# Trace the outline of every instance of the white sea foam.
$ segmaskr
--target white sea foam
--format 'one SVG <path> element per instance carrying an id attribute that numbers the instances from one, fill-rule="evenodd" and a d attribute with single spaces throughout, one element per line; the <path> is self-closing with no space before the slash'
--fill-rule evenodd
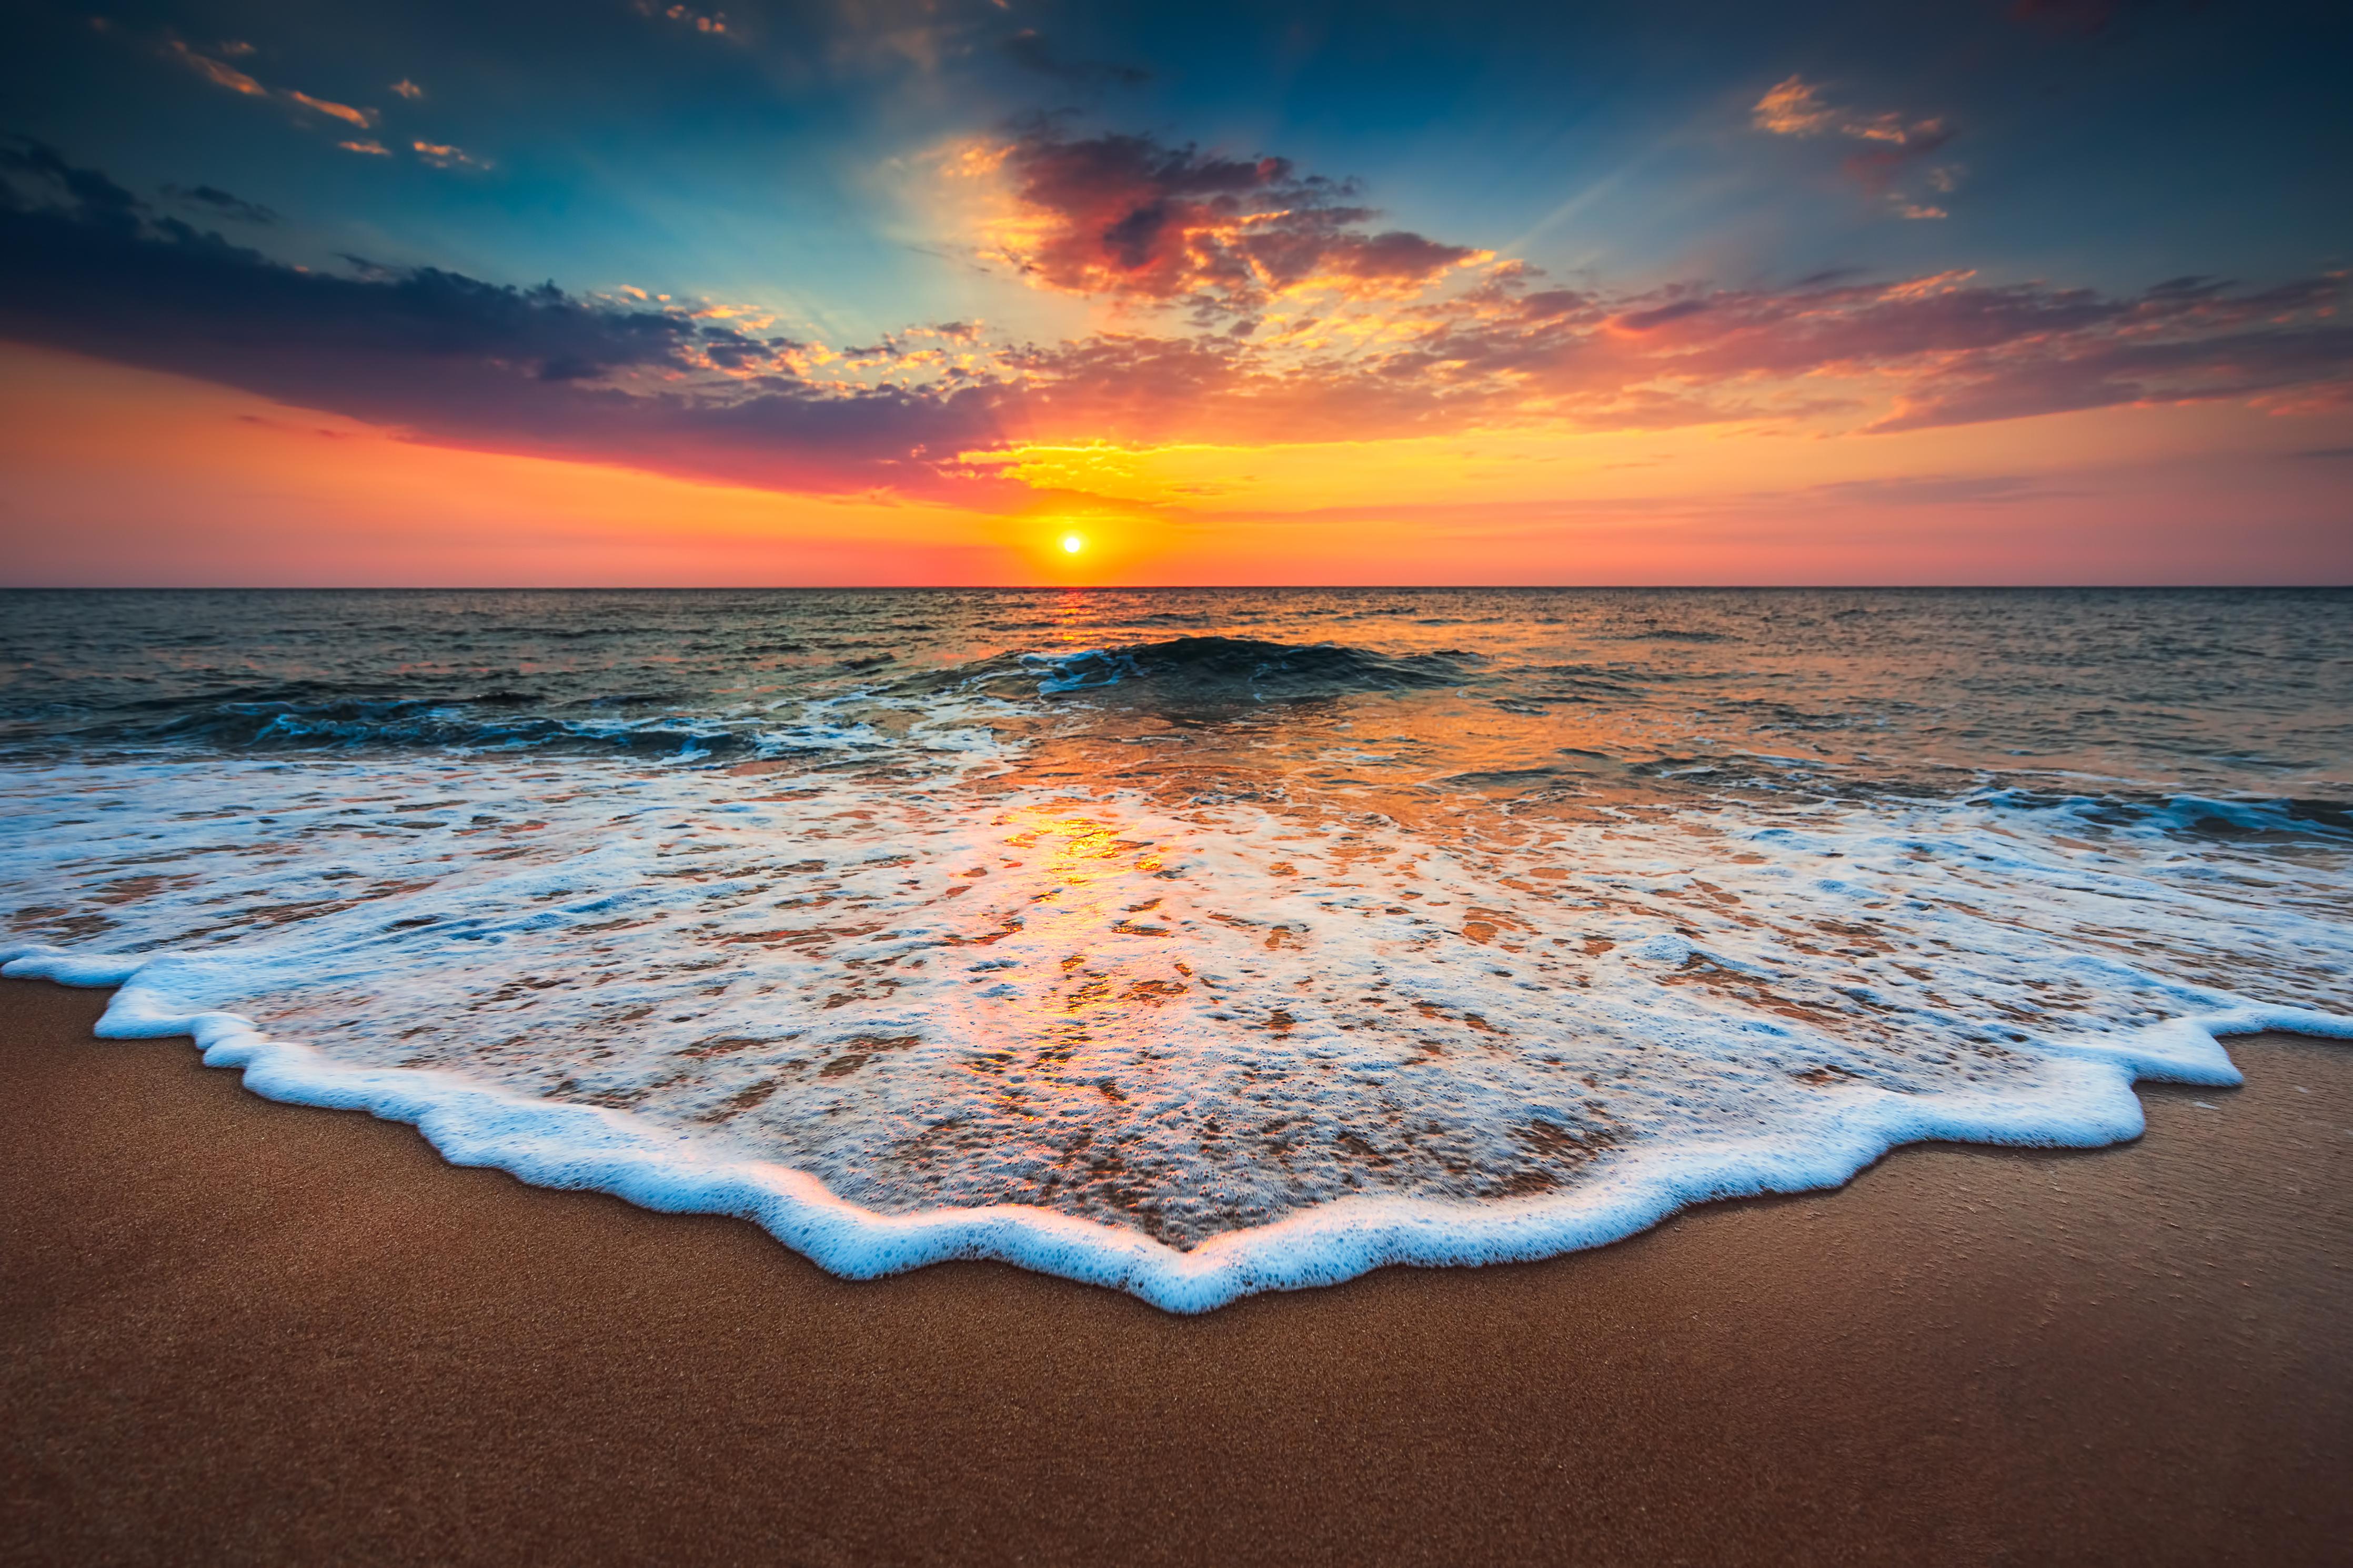
<path id="1" fill-rule="evenodd" d="M 0 770 L 0 900 L 42 943 L 3 949 L 8 973 L 120 986 L 101 1035 L 189 1035 L 260 1094 L 411 1121 L 450 1159 L 669 1209 L 744 1214 L 834 1272 L 867 1278 L 953 1257 L 993 1257 L 1199 1311 L 1252 1291 L 1334 1282 L 1385 1263 L 1462 1264 L 1539 1257 L 1617 1238 L 1705 1197 L 1834 1185 L 1896 1143 L 1931 1138 L 2080 1147 L 2137 1134 L 2137 1077 L 2224 1086 L 2239 1079 L 2216 1035 L 2272 1027 L 2353 1036 L 2353 939 L 2343 847 L 2182 839 L 2214 811 L 2196 803 L 2117 825 L 2089 800 L 1545 810 L 1435 798 L 1418 822 L 1332 794 L 1313 807 L 992 778 L 988 732 L 966 724 L 933 749 L 944 771 L 923 778 L 654 770 L 620 763 L 420 758 L 321 762 L 184 759 Z"/>

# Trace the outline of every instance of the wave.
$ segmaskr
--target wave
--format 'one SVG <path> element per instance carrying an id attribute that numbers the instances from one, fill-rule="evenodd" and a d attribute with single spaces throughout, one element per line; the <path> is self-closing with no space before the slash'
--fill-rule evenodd
<path id="1" fill-rule="evenodd" d="M 1476 680 L 1480 656 L 1455 649 L 1393 656 L 1335 643 L 1296 644 L 1219 636 L 1202 636 L 1067 653 L 1022 655 L 1019 668 L 1041 677 L 1037 690 L 1050 696 L 1111 688 L 1148 689 L 1152 695 L 1184 700 L 1298 700 L 1394 690 L 1441 689 Z"/>
<path id="2" fill-rule="evenodd" d="M 1972 795 L 1968 803 L 1996 809 L 2063 816 L 2103 827 L 2150 828 L 2169 836 L 2192 838 L 2353 837 L 2353 804 L 2309 798 L 2250 796 L 2222 798 L 2160 792 L 2104 792 L 2096 794 L 2063 794 L 2023 787 L 2008 787 Z"/>
<path id="3" fill-rule="evenodd" d="M 1654 626 L 1644 629 L 1610 634 L 1610 640 L 1630 641 L 1660 641 L 1695 644 L 1711 644 L 1735 640 L 1724 633 L 1703 630 Z"/>
<path id="4" fill-rule="evenodd" d="M 659 698 L 621 697 L 586 704 L 589 715 L 570 718 L 527 710 L 543 704 L 533 694 L 496 691 L 454 698 L 348 696 L 322 700 L 235 700 L 208 703 L 174 715 L 134 736 L 142 742 L 194 742 L 239 752 L 345 750 L 551 750 L 657 756 L 726 756 L 758 750 L 757 736 L 714 721 L 700 722 L 670 710 L 634 719 L 628 709 L 659 706 Z"/>
<path id="5" fill-rule="evenodd" d="M 1107 692 L 1121 703 L 1225 703 L 1328 699 L 1360 693 L 1446 689 L 1479 679 L 1483 658 L 1459 650 L 1390 655 L 1334 643 L 1297 644 L 1206 635 L 1066 652 L 1008 653 L 934 671 L 907 674 L 901 656 L 882 650 L 843 657 L 797 687 L 774 692 L 762 708 L 717 709 L 710 693 L 668 689 L 540 690 L 512 680 L 432 690 L 404 683 L 292 680 L 68 707 L 51 704 L 17 712 L 5 727 L 10 740 L 27 752 L 191 747 L 227 752 L 320 752 L 533 751 L 717 761 L 829 748 L 838 735 L 802 745 L 839 700 L 907 709 L 914 723 L 952 718 L 936 700 L 962 694 L 1022 701 Z M 826 653 L 877 647 L 871 641 L 759 646 Z"/>
<path id="6" fill-rule="evenodd" d="M 700 715 L 681 710 L 676 693 L 627 693 L 566 703 L 525 691 L 496 689 L 456 695 L 373 695 L 364 692 L 301 698 L 239 693 L 122 706 L 110 712 L 49 716 L 38 737 L 16 737 L 16 749 L 32 755 L 60 751 L 101 754 L 116 750 L 269 754 L 548 752 L 570 755 L 629 757 L 653 763 L 720 762 L 834 750 L 860 733 L 855 724 L 781 721 L 765 715 Z"/>

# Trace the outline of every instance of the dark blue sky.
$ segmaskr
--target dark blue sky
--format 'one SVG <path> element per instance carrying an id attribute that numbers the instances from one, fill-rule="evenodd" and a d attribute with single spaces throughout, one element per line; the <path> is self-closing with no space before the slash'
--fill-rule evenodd
<path id="1" fill-rule="evenodd" d="M 725 6 L 723 35 L 613 0 L 572 4 L 58 5 L 15 6 L 0 77 L 8 124 L 135 187 L 212 185 L 283 214 L 273 248 L 320 264 L 346 250 L 390 263 L 437 263 L 497 280 L 702 294 L 783 310 L 851 332 L 885 331 L 928 312 L 1006 305 L 955 262 L 924 254 L 959 241 L 930 221 L 921 161 L 942 143 L 1058 109 L 1079 129 L 1142 132 L 1235 155 L 1282 154 L 1305 171 L 1357 179 L 1385 223 L 1623 288 L 1684 278 L 1746 286 L 1848 267 L 1889 274 L 1969 266 L 1991 276 L 2127 290 L 2187 272 L 2263 279 L 2344 266 L 2353 249 L 2353 115 L 2346 109 L 2353 6 L 2276 5 L 1825 5 L 1116 6 L 973 3 Z M 1838 111 L 1942 122 L 1954 189 L 1933 202 L 1947 217 L 1906 222 L 1842 165 L 1852 138 L 1760 135 L 1749 111 L 1764 91 L 1795 75 Z M 373 112 L 370 134 L 275 94 L 293 91 Z M 274 96 L 224 89 L 174 46 L 237 68 Z M 458 147 L 488 168 L 428 166 L 412 142 Z M 392 148 L 382 159 L 341 150 L 354 138 Z"/>

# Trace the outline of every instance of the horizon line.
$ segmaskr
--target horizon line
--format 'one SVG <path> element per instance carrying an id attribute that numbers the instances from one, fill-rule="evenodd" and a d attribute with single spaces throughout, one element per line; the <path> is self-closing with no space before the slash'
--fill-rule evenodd
<path id="1" fill-rule="evenodd" d="M 1648 592 L 2344 592 L 2353 589 L 2348 583 L 2131 583 L 2069 582 L 2040 584 L 1968 583 L 1813 583 L 1482 584 L 1287 583 L 1256 584 L 0 584 L 0 594 L 69 593 L 1060 593 L 1100 592 L 1182 593 L 1351 592 L 1640 593 Z"/>

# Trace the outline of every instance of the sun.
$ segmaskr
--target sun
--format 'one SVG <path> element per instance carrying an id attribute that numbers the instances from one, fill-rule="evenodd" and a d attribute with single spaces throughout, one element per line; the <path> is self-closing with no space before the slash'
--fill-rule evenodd
<path id="1" fill-rule="evenodd" d="M 1075 532 L 1063 534 L 1060 542 L 1061 550 L 1066 553 L 1074 554 L 1081 552 L 1085 547 L 1085 542 L 1082 536 Z"/>

